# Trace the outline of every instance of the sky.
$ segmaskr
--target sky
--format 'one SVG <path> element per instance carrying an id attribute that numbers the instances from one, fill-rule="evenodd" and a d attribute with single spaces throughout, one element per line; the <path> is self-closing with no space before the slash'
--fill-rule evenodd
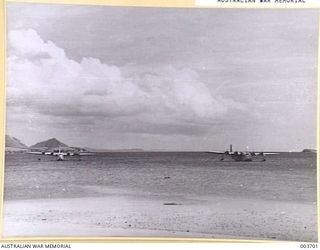
<path id="1" fill-rule="evenodd" d="M 236 150 L 275 150 L 292 151 L 316 147 L 316 108 L 317 94 L 316 73 L 318 40 L 318 14 L 316 10 L 200 9 L 156 8 L 7 3 L 7 120 L 6 133 L 29 145 L 54 137 L 69 145 L 106 149 L 130 149 L 186 151 L 226 150 L 231 142 Z"/>

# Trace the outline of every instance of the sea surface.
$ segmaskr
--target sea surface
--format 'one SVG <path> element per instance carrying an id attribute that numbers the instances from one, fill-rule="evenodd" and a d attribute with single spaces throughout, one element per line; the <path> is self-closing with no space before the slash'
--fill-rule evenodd
<path id="1" fill-rule="evenodd" d="M 66 161 L 56 161 L 56 157 L 18 153 L 5 155 L 5 183 L 4 196 L 5 200 L 25 200 L 29 199 L 99 197 L 123 194 L 138 194 L 148 196 L 194 196 L 209 196 L 246 198 L 279 201 L 310 202 L 316 202 L 316 153 L 285 153 L 267 156 L 267 162 L 237 162 L 231 161 L 221 162 L 216 155 L 200 152 L 112 152 L 108 153 L 100 153 L 90 156 L 82 156 L 66 157 Z"/>

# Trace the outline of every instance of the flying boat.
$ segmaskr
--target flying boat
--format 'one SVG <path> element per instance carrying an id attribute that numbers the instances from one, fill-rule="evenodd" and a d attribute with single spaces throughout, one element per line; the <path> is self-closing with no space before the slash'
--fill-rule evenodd
<path id="1" fill-rule="evenodd" d="M 38 151 L 32 151 L 26 152 L 30 154 L 46 155 L 57 156 L 57 161 L 61 161 L 65 160 L 65 157 L 68 156 L 72 156 L 93 155 L 93 153 L 89 152 L 83 151 L 67 150 L 59 147 L 59 148 L 48 150 L 50 149 Z"/>
<path id="2" fill-rule="evenodd" d="M 232 145 L 231 143 L 229 150 L 222 152 L 224 151 L 208 151 L 208 153 L 211 153 L 216 154 L 221 156 L 220 161 L 223 161 L 227 159 L 231 159 L 238 162 L 240 161 L 245 162 L 259 161 L 263 162 L 266 161 L 266 155 L 269 155 L 280 154 L 276 152 L 264 152 L 248 151 L 250 150 L 244 151 L 233 151 Z"/>

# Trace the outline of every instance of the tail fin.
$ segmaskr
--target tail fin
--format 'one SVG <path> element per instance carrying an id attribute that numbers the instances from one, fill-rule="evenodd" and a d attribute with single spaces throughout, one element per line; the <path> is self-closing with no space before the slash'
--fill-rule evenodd
<path id="1" fill-rule="evenodd" d="M 230 146 L 230 152 L 233 152 L 232 145 L 231 143 Z"/>

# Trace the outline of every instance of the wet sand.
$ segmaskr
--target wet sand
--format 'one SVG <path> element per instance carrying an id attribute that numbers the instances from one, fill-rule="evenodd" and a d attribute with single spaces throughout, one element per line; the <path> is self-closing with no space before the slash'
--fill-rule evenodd
<path id="1" fill-rule="evenodd" d="M 243 199 L 220 197 L 197 197 L 193 199 L 181 197 L 150 196 L 140 195 L 119 194 L 103 197 L 95 197 L 64 199 L 42 199 L 11 201 L 5 201 L 4 236 L 118 236 L 181 237 L 229 239 L 235 238 L 250 239 L 291 240 L 300 241 L 316 241 L 316 224 L 314 220 L 316 213 L 316 205 L 312 203 L 282 202 L 266 201 L 254 199 Z"/>

